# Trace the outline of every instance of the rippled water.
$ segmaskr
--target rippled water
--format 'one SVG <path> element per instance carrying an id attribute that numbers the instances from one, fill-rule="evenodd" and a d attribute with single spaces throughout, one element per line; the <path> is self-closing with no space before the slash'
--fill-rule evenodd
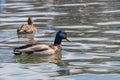
<path id="1" fill-rule="evenodd" d="M 120 80 L 120 49 L 119 51 L 120 45 L 120 1 L 118 0 L 0 0 L 0 57 L 0 80 L 43 80 L 41 79 L 48 80 L 85 80 Z M 12 53 L 14 47 L 23 45 L 29 43 L 39 43 L 50 44 L 53 42 L 56 31 L 61 30 L 61 29 L 66 30 L 72 40 L 71 44 L 70 42 L 63 41 L 63 49 L 60 55 L 55 55 L 46 57 L 26 56 L 14 56 Z M 35 35 L 17 35 L 16 30 L 19 26 L 27 23 L 27 16 L 32 16 L 36 25 L 38 29 L 38 33 Z"/>

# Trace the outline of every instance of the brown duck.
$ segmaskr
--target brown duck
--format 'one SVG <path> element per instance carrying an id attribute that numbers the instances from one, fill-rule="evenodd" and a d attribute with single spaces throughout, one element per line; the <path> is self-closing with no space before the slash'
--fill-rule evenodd
<path id="1" fill-rule="evenodd" d="M 21 27 L 17 29 L 17 33 L 37 33 L 37 28 L 34 26 L 33 21 L 31 17 L 28 17 L 28 24 L 25 24 L 21 26 Z"/>

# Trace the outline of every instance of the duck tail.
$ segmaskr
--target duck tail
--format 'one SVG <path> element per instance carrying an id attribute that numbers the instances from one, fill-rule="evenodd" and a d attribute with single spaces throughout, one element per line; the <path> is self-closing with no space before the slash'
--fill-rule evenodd
<path id="1" fill-rule="evenodd" d="M 14 49 L 14 50 L 13 54 L 17 55 L 21 55 L 23 53 L 17 50 L 19 49 Z"/>

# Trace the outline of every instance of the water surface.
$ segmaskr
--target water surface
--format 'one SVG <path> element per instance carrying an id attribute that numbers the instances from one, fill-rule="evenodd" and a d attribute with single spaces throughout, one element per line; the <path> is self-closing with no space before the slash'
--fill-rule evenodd
<path id="1" fill-rule="evenodd" d="M 62 80 L 60 79 L 69 80 L 119 80 L 120 78 L 120 49 L 119 51 L 120 45 L 120 18 L 119 19 L 120 11 L 120 0 L 22 0 L 0 0 L 0 57 L 0 80 L 24 80 L 22 79 L 29 80 Z M 15 56 L 12 54 L 13 48 L 19 46 L 30 43 L 38 43 L 51 44 L 53 43 L 55 34 L 58 30 L 66 30 L 72 41 L 73 42 L 69 42 L 63 41 L 62 45 L 63 51 L 58 55 L 54 55 L 45 57 L 29 56 Z M 16 30 L 21 25 L 26 23 L 28 16 L 32 16 L 34 21 L 35 26 L 38 28 L 38 33 L 35 35 L 17 35 Z"/>

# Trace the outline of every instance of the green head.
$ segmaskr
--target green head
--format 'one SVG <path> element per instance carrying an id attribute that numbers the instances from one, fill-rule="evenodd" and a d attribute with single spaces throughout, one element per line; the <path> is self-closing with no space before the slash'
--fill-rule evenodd
<path id="1" fill-rule="evenodd" d="M 54 45 L 58 45 L 61 44 L 62 40 L 65 39 L 70 42 L 71 40 L 67 37 L 67 33 L 64 31 L 60 31 L 62 30 L 58 31 L 55 38 Z"/>

